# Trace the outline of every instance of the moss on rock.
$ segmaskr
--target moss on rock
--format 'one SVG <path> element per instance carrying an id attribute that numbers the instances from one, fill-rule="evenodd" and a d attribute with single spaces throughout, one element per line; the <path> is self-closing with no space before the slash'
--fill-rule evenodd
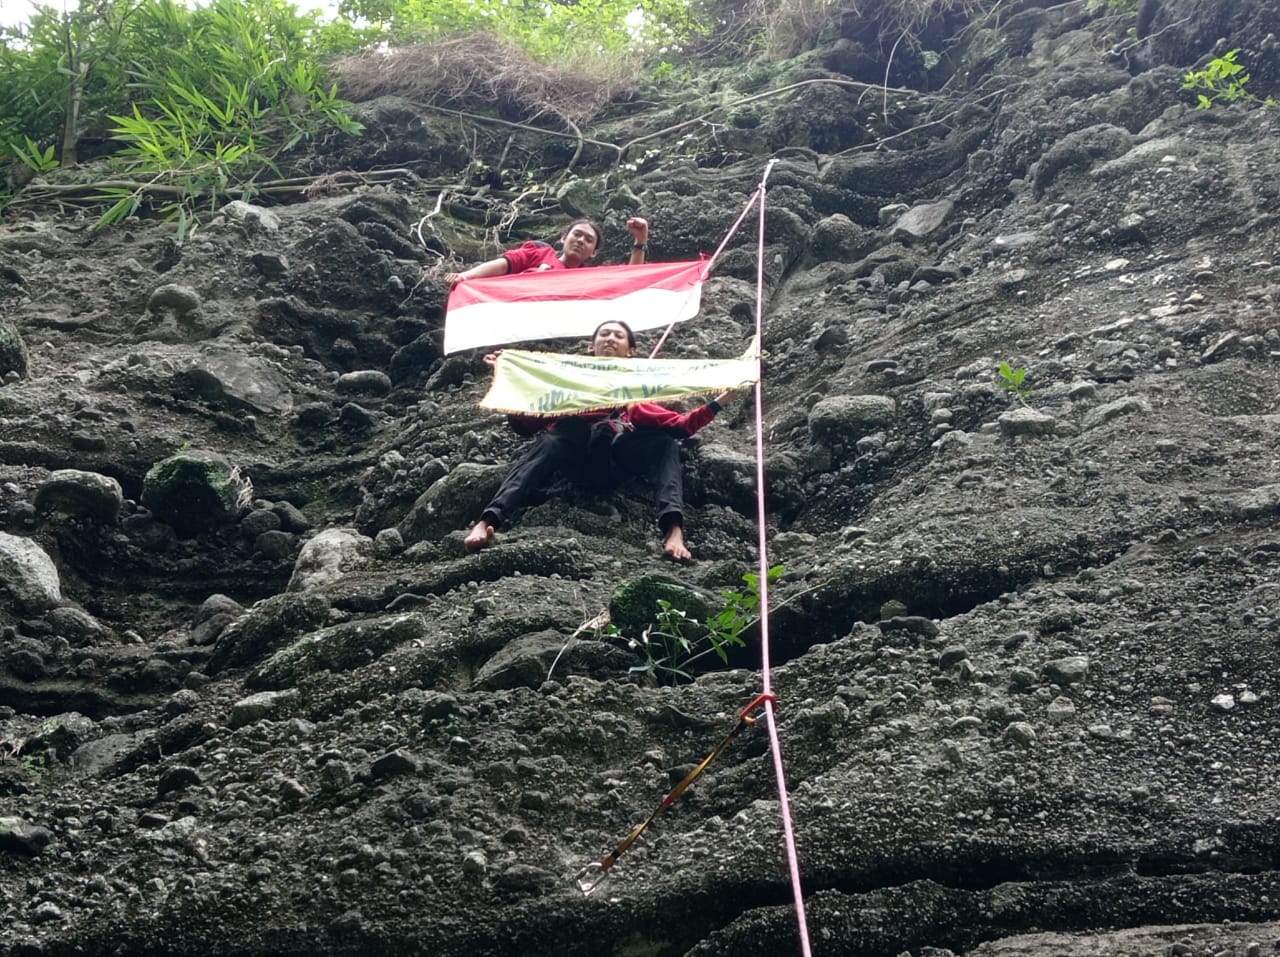
<path id="1" fill-rule="evenodd" d="M 25 377 L 28 369 L 28 357 L 25 345 L 17 330 L 12 324 L 5 322 L 0 322 L 0 380 L 11 372 L 15 372 L 21 377 Z"/>
<path id="2" fill-rule="evenodd" d="M 659 601 L 666 600 L 689 616 L 703 622 L 711 615 L 711 603 L 704 594 L 672 579 L 659 575 L 646 575 L 619 583 L 611 596 L 609 610 L 612 623 L 626 633 L 636 633 L 655 620 Z"/>
<path id="3" fill-rule="evenodd" d="M 259 660 L 276 651 L 300 635 L 311 632 L 327 622 L 331 605 L 326 597 L 316 592 L 306 593 L 284 593 L 260 601 L 243 617 L 229 625 L 219 637 L 207 666 L 208 673 L 212 674 Z"/>
<path id="4" fill-rule="evenodd" d="M 234 516 L 239 499 L 248 489 L 248 484 L 224 456 L 212 452 L 191 450 L 184 451 L 156 463 L 145 476 L 141 501 L 159 519 L 169 524 L 182 534 L 193 534 L 222 524 Z"/>
<path id="5" fill-rule="evenodd" d="M 393 648 L 411 640 L 425 638 L 430 630 L 428 619 L 420 613 L 409 613 L 380 619 L 349 622 L 308 634 L 275 654 L 250 674 L 247 684 L 255 688 L 282 689 L 292 686 L 305 676 L 323 670 L 350 671 L 369 663 Z"/>

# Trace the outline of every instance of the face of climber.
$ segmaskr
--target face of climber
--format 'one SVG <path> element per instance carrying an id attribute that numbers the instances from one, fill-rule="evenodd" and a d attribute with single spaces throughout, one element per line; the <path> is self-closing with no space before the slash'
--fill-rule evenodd
<path id="1" fill-rule="evenodd" d="M 566 266 L 572 267 L 580 265 L 594 256 L 598 248 L 599 238 L 596 228 L 591 222 L 583 220 L 572 223 L 561 237 L 563 248 L 561 257 Z"/>
<path id="2" fill-rule="evenodd" d="M 627 324 L 620 322 L 605 322 L 598 327 L 593 337 L 591 351 L 595 356 L 626 357 L 631 356 L 634 345 L 634 336 Z"/>

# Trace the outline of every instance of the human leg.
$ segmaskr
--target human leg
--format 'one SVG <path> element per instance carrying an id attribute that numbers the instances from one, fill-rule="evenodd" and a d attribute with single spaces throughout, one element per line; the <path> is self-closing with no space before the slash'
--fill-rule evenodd
<path id="1" fill-rule="evenodd" d="M 665 554 L 677 561 L 685 561 L 692 557 L 684 541 L 683 528 L 683 478 L 678 445 L 674 439 L 662 432 L 638 429 L 619 436 L 613 445 L 614 460 L 623 471 L 645 477 L 653 487 L 657 505 L 658 523 L 663 536 Z"/>
<path id="2" fill-rule="evenodd" d="M 497 492 L 483 511 L 480 519 L 464 539 L 467 548 L 475 552 L 490 543 L 496 530 L 503 527 L 535 491 L 544 486 L 552 476 L 582 454 L 582 436 L 576 433 L 560 432 L 553 430 L 537 434 L 505 476 Z"/>

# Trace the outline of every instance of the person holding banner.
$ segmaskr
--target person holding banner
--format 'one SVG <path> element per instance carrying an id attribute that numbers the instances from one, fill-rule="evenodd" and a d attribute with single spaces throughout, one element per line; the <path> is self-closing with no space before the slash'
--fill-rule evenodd
<path id="1" fill-rule="evenodd" d="M 508 417 L 515 431 L 534 437 L 465 538 L 466 549 L 476 552 L 491 543 L 497 529 L 509 523 L 515 511 L 558 472 L 606 485 L 618 474 L 645 477 L 655 488 L 659 524 L 665 556 L 680 562 L 693 558 L 683 537 L 683 480 L 677 438 L 689 437 L 711 422 L 734 393 L 725 391 L 711 402 L 682 414 L 655 403 L 638 403 L 622 409 L 556 417 L 517 415 Z M 627 358 L 633 355 L 636 340 L 630 326 L 620 321 L 606 321 L 595 330 L 588 352 L 599 357 Z M 496 355 L 485 356 L 487 363 L 496 364 Z"/>
<path id="2" fill-rule="evenodd" d="M 579 219 L 570 224 L 560 236 L 561 249 L 559 253 L 548 243 L 530 241 L 506 252 L 501 256 L 472 267 L 464 271 L 447 273 L 444 278 L 451 288 L 458 283 L 466 280 L 556 269 L 580 268 L 597 254 L 601 237 L 599 227 L 589 219 Z M 634 239 L 629 264 L 636 265 L 645 263 L 648 240 L 649 225 L 645 219 L 631 216 L 625 226 Z"/>

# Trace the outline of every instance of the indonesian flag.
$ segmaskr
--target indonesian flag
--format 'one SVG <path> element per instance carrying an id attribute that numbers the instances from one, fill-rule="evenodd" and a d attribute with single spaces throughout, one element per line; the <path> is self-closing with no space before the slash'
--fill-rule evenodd
<path id="1" fill-rule="evenodd" d="M 497 346 L 522 341 L 569 337 L 587 338 L 604 321 L 624 321 L 635 331 L 654 329 L 691 318 L 698 313 L 707 261 L 555 269 L 458 282 L 449 295 L 443 348 L 446 354 L 473 348 Z"/>

